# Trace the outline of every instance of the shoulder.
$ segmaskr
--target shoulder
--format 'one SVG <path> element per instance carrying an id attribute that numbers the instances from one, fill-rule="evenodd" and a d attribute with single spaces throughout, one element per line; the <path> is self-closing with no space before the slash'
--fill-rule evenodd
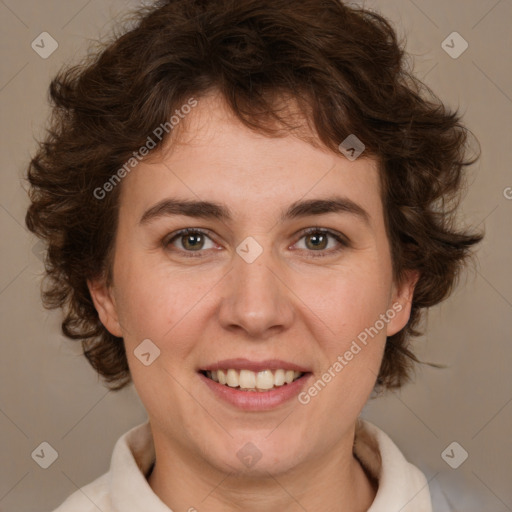
<path id="1" fill-rule="evenodd" d="M 104 512 L 111 512 L 112 510 L 109 487 L 110 473 L 107 472 L 92 482 L 82 487 L 72 494 L 56 509 L 52 512 L 98 512 L 98 509 Z"/>

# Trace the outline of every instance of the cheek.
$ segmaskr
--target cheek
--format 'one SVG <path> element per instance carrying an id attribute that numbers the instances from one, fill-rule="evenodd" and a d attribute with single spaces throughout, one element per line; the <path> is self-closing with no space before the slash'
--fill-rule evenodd
<path id="1" fill-rule="evenodd" d="M 323 349 L 332 357 L 341 351 L 345 351 L 358 336 L 363 338 L 370 328 L 374 338 L 385 339 L 385 329 L 379 319 L 389 308 L 389 300 L 392 288 L 391 269 L 383 260 L 379 261 L 375 258 L 360 259 L 328 273 L 325 279 L 306 278 L 297 283 L 297 295 L 301 297 L 306 306 L 304 315 L 309 317 L 310 328 L 317 333 L 316 339 L 322 340 Z M 372 329 L 377 324 L 378 336 Z"/>
<path id="2" fill-rule="evenodd" d="M 153 418 L 165 418 L 172 414 L 183 418 L 194 417 L 198 412 L 186 393 L 184 400 L 177 400 L 176 397 L 183 397 L 183 375 L 188 375 L 192 364 L 189 356 L 194 350 L 203 328 L 199 317 L 205 314 L 204 308 L 207 304 L 207 298 L 203 298 L 212 286 L 205 282 L 180 272 L 169 273 L 169 270 L 157 265 L 137 265 L 137 259 L 133 258 L 124 265 L 119 261 L 118 284 L 116 291 L 116 300 L 118 312 L 123 329 L 124 339 L 128 362 L 135 387 L 144 405 Z M 139 359 L 141 342 L 148 339 L 158 348 L 158 356 L 147 366 Z M 150 359 L 156 350 L 149 344 Z"/>
<path id="3" fill-rule="evenodd" d="M 389 287 L 384 273 L 367 271 L 341 274 L 322 286 L 323 298 L 320 302 L 309 299 L 315 314 L 309 313 L 310 327 L 318 345 L 318 354 L 321 365 L 315 374 L 315 378 L 301 396 L 301 403 L 306 404 L 306 410 L 324 417 L 327 413 L 332 421 L 329 427 L 323 426 L 335 437 L 337 425 L 347 425 L 347 418 L 354 418 L 358 416 L 373 388 L 380 368 L 386 341 L 386 324 L 379 318 L 388 311 Z"/>
<path id="4" fill-rule="evenodd" d="M 324 337 L 323 348 L 326 358 L 326 363 L 317 388 L 322 389 L 323 405 L 332 412 L 333 416 L 342 421 L 345 414 L 358 415 L 372 390 L 379 371 L 386 342 L 386 326 L 392 316 L 385 316 L 390 307 L 389 303 L 392 287 L 392 274 L 390 261 L 377 257 L 365 259 L 362 258 L 346 272 L 333 273 L 331 281 L 324 286 L 323 312 L 329 325 L 328 336 Z M 326 380 L 325 391 L 322 386 Z M 387 321 L 382 320 L 382 314 Z"/>
<path id="5" fill-rule="evenodd" d="M 170 275 L 169 269 L 161 265 L 149 265 L 132 257 L 129 261 L 119 261 L 116 286 L 116 303 L 118 315 L 125 337 L 125 342 L 131 345 L 147 338 L 154 340 L 158 344 L 178 329 L 182 320 L 186 320 L 196 307 L 204 293 L 204 285 L 196 286 L 197 282 L 178 272 Z"/>

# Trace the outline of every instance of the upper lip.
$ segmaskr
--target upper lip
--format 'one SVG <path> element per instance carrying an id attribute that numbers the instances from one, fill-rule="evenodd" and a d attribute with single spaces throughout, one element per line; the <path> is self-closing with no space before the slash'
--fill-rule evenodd
<path id="1" fill-rule="evenodd" d="M 306 373 L 310 371 L 306 368 L 297 364 L 277 359 L 271 359 L 260 361 L 249 360 L 244 358 L 236 358 L 232 359 L 225 359 L 212 364 L 209 364 L 200 368 L 200 370 L 206 371 L 210 371 L 230 369 L 242 370 L 243 369 L 250 370 L 254 372 L 257 372 L 270 369 L 271 370 L 275 370 L 279 369 L 290 370 Z"/>

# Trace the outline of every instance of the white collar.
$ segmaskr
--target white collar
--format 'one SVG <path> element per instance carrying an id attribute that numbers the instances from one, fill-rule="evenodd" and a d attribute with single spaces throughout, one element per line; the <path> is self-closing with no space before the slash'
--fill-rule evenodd
<path id="1" fill-rule="evenodd" d="M 381 430 L 373 424 L 365 420 L 359 419 L 356 426 L 356 432 L 354 446 L 354 453 L 362 465 L 371 476 L 378 481 L 378 489 L 375 499 L 367 512 L 387 512 L 391 511 L 404 512 L 432 512 L 432 507 L 428 483 L 423 473 L 416 467 L 408 462 L 393 441 Z"/>

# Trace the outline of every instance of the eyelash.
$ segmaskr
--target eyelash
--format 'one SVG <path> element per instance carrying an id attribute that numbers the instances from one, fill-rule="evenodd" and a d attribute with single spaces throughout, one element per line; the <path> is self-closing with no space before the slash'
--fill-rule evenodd
<path id="1" fill-rule="evenodd" d="M 310 253 L 315 253 L 308 257 L 317 258 L 326 257 L 337 253 L 350 246 L 349 243 L 342 235 L 327 229 L 318 227 L 311 227 L 302 231 L 299 240 L 310 234 L 319 234 L 328 235 L 335 239 L 340 245 L 339 247 L 335 249 L 318 251 L 305 250 Z M 169 246 L 177 239 L 181 236 L 189 234 L 199 234 L 204 235 L 211 239 L 209 232 L 200 228 L 184 228 L 166 237 L 162 242 L 165 249 L 169 250 Z M 183 257 L 199 258 L 203 257 L 201 254 L 202 250 L 197 251 L 188 251 L 178 249 L 178 251 L 187 255 Z"/>

